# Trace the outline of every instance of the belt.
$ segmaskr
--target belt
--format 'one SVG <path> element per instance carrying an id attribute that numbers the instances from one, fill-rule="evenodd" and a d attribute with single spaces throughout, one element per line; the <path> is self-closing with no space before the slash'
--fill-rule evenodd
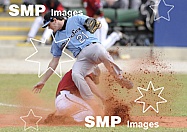
<path id="1" fill-rule="evenodd" d="M 86 47 L 92 44 L 96 44 L 98 42 L 91 42 L 91 43 L 85 46 Z M 80 52 L 74 57 L 77 57 L 81 51 L 80 49 Z"/>
<path id="2" fill-rule="evenodd" d="M 98 42 L 93 42 L 87 45 L 86 46 L 86 47 L 92 44 L 96 44 Z"/>
<path id="3" fill-rule="evenodd" d="M 56 96 L 57 97 L 62 94 L 69 94 L 71 92 L 67 90 L 63 90 L 59 92 Z"/>

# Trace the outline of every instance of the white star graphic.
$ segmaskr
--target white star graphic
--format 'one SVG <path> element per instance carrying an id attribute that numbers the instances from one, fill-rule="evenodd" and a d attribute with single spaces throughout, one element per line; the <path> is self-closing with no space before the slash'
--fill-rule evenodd
<path id="1" fill-rule="evenodd" d="M 41 72 L 41 64 L 42 64 L 41 62 L 36 60 L 37 59 L 31 59 L 31 57 L 32 57 L 38 53 L 39 52 L 35 45 L 33 41 L 42 42 L 40 43 L 45 43 L 46 41 L 45 39 L 43 42 L 39 40 L 32 38 L 30 38 L 30 40 L 35 50 L 35 52 L 26 58 L 25 61 L 26 61 L 39 64 L 38 71 L 38 76 L 39 78 L 45 74 L 48 70 L 51 70 L 57 75 L 61 78 L 62 76 L 62 69 L 61 64 L 64 63 L 75 61 L 75 59 L 69 55 L 69 54 L 65 52 L 66 47 L 70 40 L 70 38 L 65 39 L 58 41 L 56 41 L 54 35 L 52 34 L 53 39 L 55 43 L 58 43 L 63 41 L 67 41 L 67 42 L 63 49 L 62 50 L 62 55 L 64 54 L 70 58 L 70 60 L 63 61 L 61 60 L 60 59 L 59 66 L 60 67 L 58 72 L 53 69 L 50 67 L 49 67 L 43 72 Z"/>
<path id="2" fill-rule="evenodd" d="M 38 125 L 39 121 L 43 118 L 40 116 L 36 116 L 33 111 L 31 108 L 28 114 L 29 115 L 23 116 L 20 117 L 20 118 L 24 123 L 24 131 L 25 131 L 32 128 L 33 129 L 37 130 L 38 132 Z M 36 122 L 35 123 L 36 127 L 31 126 L 27 127 L 27 122 L 25 121 L 26 119 L 24 121 L 24 117 L 25 118 L 29 119 L 29 117 L 32 118 L 30 117 L 38 118 Z M 31 113 L 32 113 L 32 114 L 31 115 Z"/>
<path id="3" fill-rule="evenodd" d="M 142 103 L 143 105 L 143 113 L 144 113 L 150 108 L 151 108 L 156 112 L 158 113 L 159 112 L 158 105 L 160 103 L 166 103 L 167 101 L 167 100 L 160 96 L 160 95 L 164 89 L 164 87 L 162 87 L 155 89 L 152 82 L 151 80 L 148 85 L 147 89 L 141 88 L 142 87 L 137 87 L 138 91 L 140 92 L 141 96 L 135 100 L 133 101 L 137 103 Z M 160 90 L 160 91 L 158 95 L 159 98 L 163 100 L 162 101 L 156 102 L 156 110 L 151 104 L 147 104 L 150 106 L 148 106 L 146 110 L 145 108 L 146 102 L 142 101 L 139 100 L 144 97 L 141 90 L 148 92 L 149 89 L 150 91 L 151 87 L 154 92 Z"/>
<path id="4" fill-rule="evenodd" d="M 169 16 L 170 11 L 174 8 L 174 5 L 172 5 L 166 4 L 165 0 L 161 0 L 157 3 L 159 4 L 151 5 L 149 6 L 153 11 L 155 15 L 154 17 L 154 21 L 156 21 L 162 18 L 168 21 L 170 21 L 170 14 Z M 164 8 L 169 8 L 169 10 L 167 10 L 167 16 L 166 18 L 162 12 L 162 15 L 161 13 L 159 17 L 159 13 L 158 9 L 159 11 L 159 6 L 163 5 L 164 3 Z"/>

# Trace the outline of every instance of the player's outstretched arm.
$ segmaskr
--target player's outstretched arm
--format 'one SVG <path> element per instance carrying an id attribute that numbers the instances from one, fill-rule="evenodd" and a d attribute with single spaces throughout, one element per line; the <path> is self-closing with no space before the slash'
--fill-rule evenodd
<path id="1" fill-rule="evenodd" d="M 53 58 L 49 64 L 48 68 L 49 67 L 52 68 L 53 70 L 50 69 L 46 72 L 40 82 L 39 82 L 34 86 L 33 91 L 35 93 L 40 93 L 46 82 L 53 73 L 53 71 L 54 69 L 55 70 L 58 64 L 60 58 L 58 57 L 53 57 Z"/>

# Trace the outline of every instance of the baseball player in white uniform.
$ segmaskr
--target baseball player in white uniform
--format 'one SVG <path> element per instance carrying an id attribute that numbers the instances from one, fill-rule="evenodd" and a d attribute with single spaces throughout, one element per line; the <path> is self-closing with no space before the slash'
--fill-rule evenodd
<path id="1" fill-rule="evenodd" d="M 110 48 L 112 46 L 123 37 L 122 33 L 120 32 L 114 32 L 116 31 L 112 32 L 109 36 L 108 34 L 108 30 L 109 30 L 108 24 L 105 19 L 104 14 L 101 10 L 102 10 L 102 5 L 100 1 L 101 0 L 83 0 L 84 4 L 83 2 L 84 7 L 86 10 L 86 12 L 87 16 L 92 17 L 96 19 L 102 23 L 102 27 L 99 29 L 94 33 L 96 37 L 106 49 Z"/>
<path id="2" fill-rule="evenodd" d="M 117 32 L 115 31 L 108 35 L 108 29 L 109 31 L 108 23 L 106 21 L 105 17 L 100 15 L 101 13 L 99 9 L 93 17 L 98 20 L 98 21 L 102 23 L 102 27 L 95 32 L 95 35 L 101 43 L 106 49 L 108 49 L 113 46 L 116 42 L 120 40 L 123 36 L 121 32 Z"/>
<path id="3" fill-rule="evenodd" d="M 71 17 L 66 20 L 63 16 L 52 16 L 50 11 L 44 17 L 44 28 L 48 26 L 55 34 L 55 39 L 57 43 L 53 42 L 52 41 L 51 52 L 54 56 L 48 66 L 55 70 L 57 66 L 64 47 L 70 51 L 71 51 L 75 58 L 77 59 L 73 66 L 72 71 L 72 79 L 79 91 L 81 96 L 85 100 L 91 100 L 95 98 L 89 86 L 85 80 L 86 76 L 93 72 L 94 67 L 101 63 L 103 63 L 110 73 L 110 74 L 114 76 L 116 80 L 121 86 L 129 89 L 133 87 L 133 83 L 122 76 L 122 71 L 114 62 L 112 58 L 106 50 L 101 44 L 98 40 L 93 33 L 102 25 L 97 21 L 97 20 L 84 15 L 79 15 Z M 34 92 L 40 92 L 48 78 L 52 75 L 53 71 L 49 69 L 44 75 L 40 82 L 37 83 L 34 88 Z"/>
<path id="4" fill-rule="evenodd" d="M 59 117 L 68 118 L 68 120 L 75 122 L 73 121 L 80 123 L 84 122 L 85 117 L 88 116 L 95 116 L 95 114 L 100 114 L 101 116 L 101 113 L 103 110 L 101 106 L 99 108 L 99 103 L 94 106 L 91 104 L 92 106 L 89 105 L 89 101 L 88 103 L 84 100 L 81 98 L 79 90 L 77 88 L 74 83 L 72 79 L 72 69 L 65 74 L 59 83 L 57 88 L 56 93 L 55 105 L 56 109 L 55 113 L 51 114 L 45 119 L 45 123 L 55 122 L 55 118 L 56 116 Z M 102 101 L 105 101 L 105 97 L 99 92 L 94 92 L 97 91 L 97 88 L 93 81 L 94 81 L 94 77 L 93 79 L 91 75 L 85 77 L 86 82 L 88 83 L 91 89 L 95 95 L 99 97 Z M 96 111 L 96 110 L 93 109 L 97 109 L 97 112 L 93 112 Z M 100 110 L 100 113 L 97 113 L 99 112 Z"/>

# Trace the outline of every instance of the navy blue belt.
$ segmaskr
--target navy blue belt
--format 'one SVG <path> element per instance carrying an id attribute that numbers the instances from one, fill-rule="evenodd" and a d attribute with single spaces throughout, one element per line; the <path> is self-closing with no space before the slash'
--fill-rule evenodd
<path id="1" fill-rule="evenodd" d="M 93 42 L 87 45 L 86 46 L 86 47 L 92 44 L 96 44 L 98 42 Z"/>
<path id="2" fill-rule="evenodd" d="M 86 47 L 92 44 L 96 44 L 98 42 L 93 42 L 85 46 Z M 74 57 L 77 57 L 81 51 L 80 49 L 80 52 Z"/>

